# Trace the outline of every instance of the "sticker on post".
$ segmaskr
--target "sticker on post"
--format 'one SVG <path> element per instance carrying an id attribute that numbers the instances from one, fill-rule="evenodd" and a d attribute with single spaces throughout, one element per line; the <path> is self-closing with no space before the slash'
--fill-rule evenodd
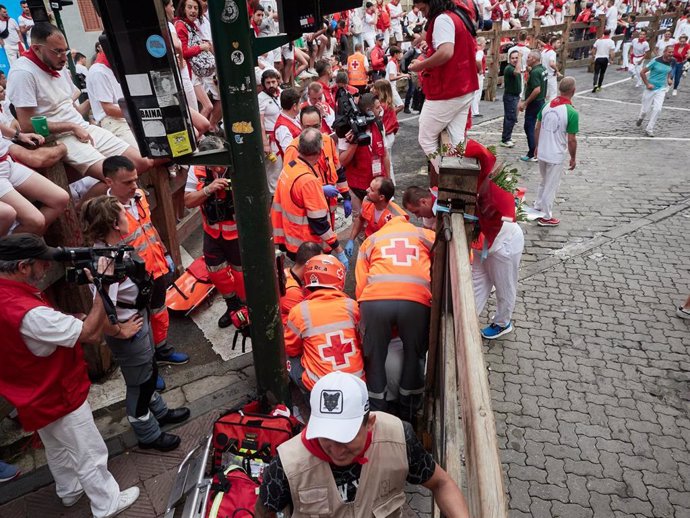
<path id="1" fill-rule="evenodd" d="M 166 44 L 164 38 L 160 35 L 155 34 L 148 37 L 146 41 L 146 49 L 150 55 L 156 58 L 161 58 L 166 55 L 167 49 Z"/>
<path id="2" fill-rule="evenodd" d="M 221 20 L 225 23 L 234 23 L 238 19 L 239 15 L 239 8 L 235 0 L 226 0 L 224 8 L 221 14 Z"/>
<path id="3" fill-rule="evenodd" d="M 146 74 L 126 74 L 125 77 L 128 89 L 131 96 L 148 96 L 153 94 L 148 75 Z"/>
<path id="4" fill-rule="evenodd" d="M 250 121 L 239 121 L 232 124 L 232 132 L 240 134 L 249 134 L 253 132 L 253 127 Z"/>
<path id="5" fill-rule="evenodd" d="M 172 152 L 172 156 L 176 157 L 187 154 L 192 153 L 192 148 L 190 140 L 187 131 L 182 131 L 166 135 Z"/>
<path id="6" fill-rule="evenodd" d="M 179 103 L 176 94 L 178 94 L 173 75 L 171 70 L 163 70 L 161 71 L 151 71 L 150 74 L 157 100 L 160 107 L 177 106 Z"/>
<path id="7" fill-rule="evenodd" d="M 236 134 L 235 137 L 235 142 L 239 145 L 243 144 L 244 142 L 244 138 L 242 135 Z"/>
<path id="8" fill-rule="evenodd" d="M 231 53 L 231 58 L 232 62 L 236 65 L 241 65 L 244 61 L 244 55 L 241 51 L 237 50 Z"/>

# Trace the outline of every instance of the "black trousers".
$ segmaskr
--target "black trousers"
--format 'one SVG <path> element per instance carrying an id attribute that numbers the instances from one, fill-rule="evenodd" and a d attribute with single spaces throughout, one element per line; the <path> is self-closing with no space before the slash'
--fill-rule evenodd
<path id="1" fill-rule="evenodd" d="M 605 74 L 609 63 L 609 59 L 605 57 L 601 58 L 597 58 L 594 64 L 593 87 L 601 87 L 603 83 Z"/>

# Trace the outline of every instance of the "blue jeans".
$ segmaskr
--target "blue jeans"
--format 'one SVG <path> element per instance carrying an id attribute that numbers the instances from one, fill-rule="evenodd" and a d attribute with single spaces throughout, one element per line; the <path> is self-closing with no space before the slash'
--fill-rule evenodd
<path id="1" fill-rule="evenodd" d="M 537 120 L 537 116 L 544 104 L 544 100 L 535 100 L 530 102 L 525 109 L 525 116 L 524 129 L 528 142 L 528 151 L 527 156 L 530 158 L 534 157 L 536 145 L 535 138 L 535 129 Z"/>
<path id="2" fill-rule="evenodd" d="M 679 64 L 677 61 L 672 70 L 673 82 L 673 88 L 676 89 L 678 88 L 683 72 L 683 67 L 686 62 L 680 62 Z"/>
<path id="3" fill-rule="evenodd" d="M 503 94 L 504 115 L 502 137 L 501 139 L 504 143 L 511 140 L 514 126 L 517 122 L 518 114 L 519 95 L 509 94 Z"/>

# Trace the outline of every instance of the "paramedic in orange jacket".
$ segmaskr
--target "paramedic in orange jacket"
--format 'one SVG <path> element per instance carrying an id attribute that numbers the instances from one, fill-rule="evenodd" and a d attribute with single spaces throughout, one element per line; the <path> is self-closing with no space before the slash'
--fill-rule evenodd
<path id="1" fill-rule="evenodd" d="M 305 266 L 307 261 L 313 257 L 322 254 L 322 250 L 317 243 L 309 242 L 304 242 L 298 249 L 296 253 L 295 263 L 292 267 L 284 269 L 285 281 L 285 286 L 284 293 L 280 299 L 280 304 L 281 318 L 284 328 L 287 324 L 287 320 L 290 310 L 305 299 L 305 295 L 303 276 Z"/>
<path id="2" fill-rule="evenodd" d="M 285 346 L 290 378 L 302 389 L 310 391 L 318 380 L 330 372 L 339 371 L 352 374 L 360 378 L 364 378 L 364 366 L 358 328 L 360 318 L 358 305 L 343 292 L 345 281 L 346 270 L 340 261 L 329 255 L 318 255 L 306 262 L 304 273 L 305 288 L 309 293 L 304 300 L 290 311 L 285 332 Z"/>
<path id="3" fill-rule="evenodd" d="M 189 362 L 189 356 L 185 353 L 175 351 L 174 347 L 168 343 L 169 315 L 165 301 L 167 288 L 171 280 L 172 261 L 167 254 L 165 247 L 151 219 L 151 211 L 144 191 L 137 188 L 138 173 L 133 162 L 124 156 L 112 156 L 103 161 L 103 171 L 109 195 L 114 196 L 124 206 L 129 226 L 129 232 L 123 239 L 123 244 L 133 246 L 138 255 L 144 260 L 147 272 L 153 276 L 154 282 L 150 306 L 150 322 L 155 348 L 155 357 L 158 365 L 180 365 Z M 165 384 L 160 377 L 156 388 L 163 391 Z"/>
<path id="4" fill-rule="evenodd" d="M 335 217 L 338 195 L 342 195 L 345 218 L 349 217 L 352 212 L 352 204 L 344 167 L 340 163 L 337 143 L 329 134 L 322 131 L 323 145 L 321 157 L 315 168 L 318 173 L 324 187 L 323 191 L 328 200 L 332 227 L 335 228 Z M 303 129 L 309 127 L 317 129 L 321 128 L 322 114 L 316 106 L 307 106 L 300 111 L 300 121 Z M 295 138 L 284 152 L 284 159 L 286 163 L 298 158 L 298 148 L 299 138 Z"/>
<path id="5" fill-rule="evenodd" d="M 242 299 L 246 301 L 237 227 L 234 217 L 234 204 L 232 198 L 231 184 L 227 167 L 217 166 L 196 166 L 189 169 L 185 190 L 184 203 L 187 208 L 201 207 L 204 233 L 203 238 L 203 252 L 210 279 L 225 301 L 228 310 L 218 319 L 218 326 L 224 328 L 232 325 L 232 314 L 243 309 Z M 199 146 L 200 151 L 220 150 L 224 147 L 222 140 L 215 137 L 206 137 Z"/>
<path id="6" fill-rule="evenodd" d="M 415 227 L 405 215 L 392 218 L 379 230 L 366 239 L 359 249 L 356 267 L 356 297 L 361 309 L 365 369 L 372 410 L 387 411 L 386 392 L 387 383 L 385 365 L 393 328 L 396 327 L 403 344 L 403 370 L 399 388 L 399 402 L 400 418 L 411 421 L 422 400 L 424 384 L 424 361 L 427 348 L 431 300 L 430 282 L 431 250 L 435 237 L 432 231 Z"/>
<path id="7" fill-rule="evenodd" d="M 361 208 L 360 214 L 354 221 L 351 229 L 350 238 L 345 247 L 345 252 L 348 257 L 352 256 L 354 249 L 354 241 L 359 235 L 363 227 L 365 231 L 365 237 L 369 237 L 394 217 L 399 216 L 406 216 L 406 212 L 392 200 L 395 192 L 395 187 L 393 182 L 390 178 L 384 177 L 375 177 L 371 182 Z"/>
<path id="8" fill-rule="evenodd" d="M 307 241 L 319 243 L 324 250 L 329 251 L 348 268 L 348 261 L 329 220 L 329 208 L 323 191 L 323 187 L 316 168 L 321 156 L 323 141 L 322 134 L 318 129 L 306 128 L 299 137 L 298 158 L 285 164 L 278 181 L 271 209 L 271 219 L 274 231 L 274 242 L 287 252 L 288 257 L 294 261 L 297 249 L 302 243 Z"/>

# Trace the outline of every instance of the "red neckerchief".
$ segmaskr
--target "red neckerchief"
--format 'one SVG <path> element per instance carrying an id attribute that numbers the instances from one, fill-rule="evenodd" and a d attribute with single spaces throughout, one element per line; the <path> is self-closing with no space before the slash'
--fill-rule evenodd
<path id="1" fill-rule="evenodd" d="M 564 105 L 572 105 L 571 99 L 566 98 L 561 96 L 558 96 L 551 101 L 550 106 L 552 108 L 559 107 L 557 106 Z"/>
<path id="2" fill-rule="evenodd" d="M 544 52 L 548 52 L 550 50 L 555 50 L 551 45 L 547 44 L 544 47 Z"/>
<path id="3" fill-rule="evenodd" d="M 61 77 L 59 71 L 54 70 L 46 65 L 34 52 L 33 48 L 31 48 L 22 55 L 31 61 L 35 64 L 42 70 L 51 76 L 55 78 Z"/>
<path id="4" fill-rule="evenodd" d="M 524 47 L 527 46 L 523 43 L 517 43 L 517 46 L 520 47 Z"/>
<path id="5" fill-rule="evenodd" d="M 332 464 L 331 459 L 321 446 L 317 439 L 310 440 L 306 439 L 306 429 L 302 431 L 300 436 L 303 444 L 311 454 L 323 461 Z M 367 435 L 367 439 L 364 448 L 357 457 L 353 460 L 353 464 L 356 463 L 362 465 L 366 464 L 369 459 L 363 456 L 370 446 L 372 441 L 372 432 L 370 431 Z"/>
<path id="6" fill-rule="evenodd" d="M 94 64 L 99 63 L 104 65 L 109 68 L 111 68 L 111 66 L 109 62 L 105 53 L 106 52 L 100 51 L 97 55 L 94 61 Z"/>
<path id="7" fill-rule="evenodd" d="M 253 19 L 250 22 L 251 25 L 254 30 L 255 34 L 255 36 L 258 36 L 260 32 L 260 30 L 259 26 L 255 23 Z"/>

